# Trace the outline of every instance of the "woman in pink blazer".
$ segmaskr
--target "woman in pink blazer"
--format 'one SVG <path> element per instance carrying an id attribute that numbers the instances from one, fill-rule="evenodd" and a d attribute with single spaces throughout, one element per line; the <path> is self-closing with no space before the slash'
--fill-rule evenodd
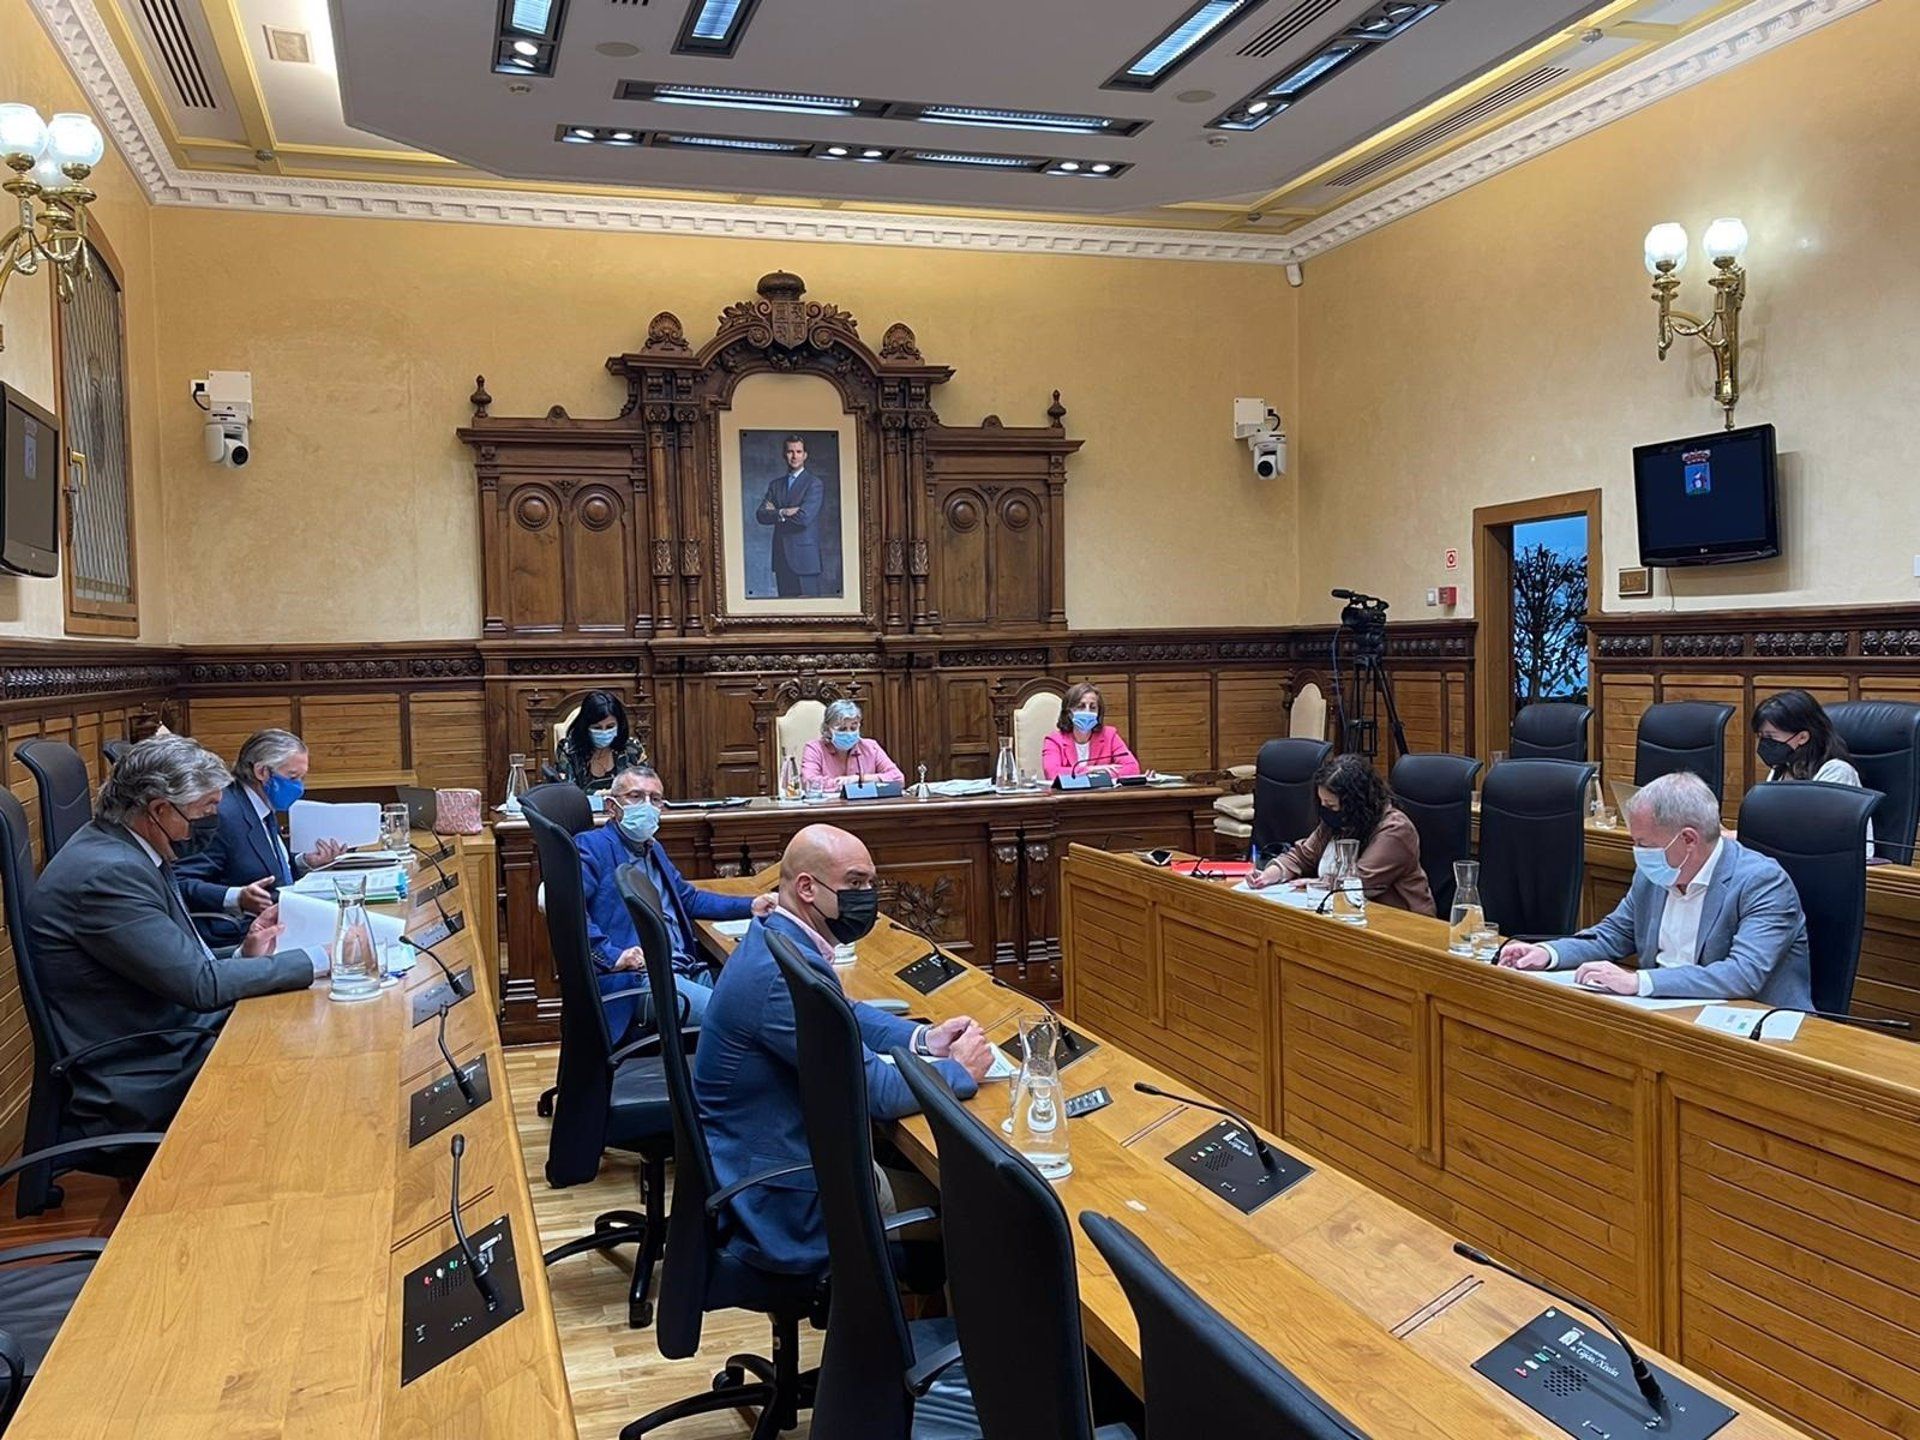
<path id="1" fill-rule="evenodd" d="M 903 774 L 878 743 L 861 735 L 862 711 L 852 700 L 838 700 L 829 705 L 824 714 L 821 739 L 809 741 L 803 749 L 801 764 L 803 783 L 831 792 L 852 784 L 905 783 Z"/>
<path id="2" fill-rule="evenodd" d="M 1082 682 L 1071 687 L 1064 695 L 1056 732 L 1046 735 L 1043 747 L 1043 775 L 1050 781 L 1062 775 L 1074 776 L 1105 772 L 1117 777 L 1141 774 L 1142 768 L 1115 727 L 1105 724 L 1103 702 L 1098 689 Z"/>

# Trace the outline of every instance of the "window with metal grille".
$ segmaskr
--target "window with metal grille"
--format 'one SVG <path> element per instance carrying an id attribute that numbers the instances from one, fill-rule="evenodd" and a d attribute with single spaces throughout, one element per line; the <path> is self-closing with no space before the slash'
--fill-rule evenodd
<path id="1" fill-rule="evenodd" d="M 74 633 L 138 634 L 133 549 L 130 457 L 127 416 L 124 308 L 118 268 L 103 243 L 94 247 L 92 279 L 79 282 L 69 303 L 57 304 L 62 421 L 68 458 L 66 482 L 66 552 L 61 566 L 66 577 L 67 629 Z"/>

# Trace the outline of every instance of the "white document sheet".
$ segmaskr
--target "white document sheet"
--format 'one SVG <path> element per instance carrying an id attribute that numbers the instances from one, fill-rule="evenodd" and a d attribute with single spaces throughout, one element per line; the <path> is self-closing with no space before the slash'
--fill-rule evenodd
<path id="1" fill-rule="evenodd" d="M 325 899 L 331 904 L 335 893 L 334 880 L 340 877 L 365 878 L 364 898 L 370 902 L 390 901 L 398 897 L 402 873 L 400 866 L 390 866 L 382 869 L 333 871 L 325 870 L 309 872 L 291 886 L 281 887 L 282 894 L 292 893 Z"/>
<path id="2" fill-rule="evenodd" d="M 306 949 L 317 961 L 329 955 L 337 922 L 338 906 L 330 900 L 301 893 L 293 889 L 282 889 L 279 900 L 280 918 L 286 928 L 276 945 L 279 950 Z M 403 937 L 406 925 L 403 918 L 369 911 L 369 919 L 376 944 L 382 949 Z"/>
<path id="3" fill-rule="evenodd" d="M 1533 971 L 1517 970 L 1513 973 L 1596 997 L 1647 1010 L 1660 1010 L 1698 1007 L 1706 1003 L 1700 999 L 1624 996 L 1596 988 L 1575 984 L 1576 969 L 1565 970 Z"/>
<path id="4" fill-rule="evenodd" d="M 1243 881 L 1233 886 L 1234 890 L 1255 895 L 1259 898 L 1300 910 L 1316 911 L 1325 900 L 1328 892 L 1323 888 L 1294 889 L 1285 884 L 1254 890 Z"/>
<path id="5" fill-rule="evenodd" d="M 1751 1038 L 1756 1023 L 1764 1015 L 1769 1016 L 1761 1032 L 1761 1041 L 1790 1041 L 1797 1036 L 1805 1015 L 1797 1010 L 1770 1012 L 1763 1007 L 1738 1007 L 1714 1004 L 1705 1006 L 1695 1020 L 1696 1024 L 1740 1037 Z"/>
<path id="6" fill-rule="evenodd" d="M 1018 1073 L 1019 1067 L 999 1046 L 990 1044 L 992 1060 L 983 1080 L 1004 1080 L 1012 1077 Z M 888 1064 L 895 1064 L 891 1054 L 880 1054 L 878 1058 Z M 920 1056 L 926 1063 L 933 1064 L 938 1057 Z"/>
<path id="7" fill-rule="evenodd" d="M 751 917 L 743 919 L 725 920 L 712 922 L 716 932 L 730 938 L 740 938 L 745 935 L 752 922 Z"/>
<path id="8" fill-rule="evenodd" d="M 320 839 L 334 839 L 350 849 L 376 842 L 380 839 L 380 805 L 374 802 L 352 803 L 332 803 L 302 799 L 295 802 L 290 811 L 291 853 L 298 856 L 308 853 Z"/>

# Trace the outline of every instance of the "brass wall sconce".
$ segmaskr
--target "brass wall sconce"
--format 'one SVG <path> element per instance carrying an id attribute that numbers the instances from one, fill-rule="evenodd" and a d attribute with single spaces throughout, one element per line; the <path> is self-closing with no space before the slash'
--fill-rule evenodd
<path id="1" fill-rule="evenodd" d="M 59 300 L 70 301 L 77 281 L 92 275 L 91 256 L 86 237 L 88 207 L 96 197 L 85 182 L 104 154 L 104 137 L 89 115 L 63 112 L 46 121 L 26 103 L 0 103 L 0 160 L 11 173 L 0 186 L 18 203 L 18 222 L 0 240 L 0 297 L 13 274 L 37 274 L 43 263 L 53 267 Z"/>
<path id="2" fill-rule="evenodd" d="M 1677 272 L 1685 267 L 1689 245 L 1687 231 L 1676 222 L 1656 224 L 1644 238 L 1644 259 L 1648 271 L 1653 277 L 1653 297 L 1659 307 L 1658 338 L 1659 358 L 1664 361 L 1676 338 L 1697 337 L 1711 350 L 1716 368 L 1715 400 L 1724 409 L 1726 429 L 1734 428 L 1734 411 L 1739 398 L 1739 317 L 1745 294 L 1746 273 L 1740 264 L 1749 241 L 1745 225 L 1737 218 L 1714 219 L 1703 236 L 1703 245 L 1716 270 L 1709 281 L 1715 293 L 1712 315 L 1705 319 L 1675 308 L 1673 302 L 1681 283 Z"/>

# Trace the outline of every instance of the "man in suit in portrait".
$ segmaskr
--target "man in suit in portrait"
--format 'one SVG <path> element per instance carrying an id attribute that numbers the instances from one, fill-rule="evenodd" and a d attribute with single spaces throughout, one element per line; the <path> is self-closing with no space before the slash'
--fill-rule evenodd
<path id="1" fill-rule="evenodd" d="M 219 806 L 232 776 L 220 759 L 189 738 L 169 735 L 146 740 L 127 752 L 100 789 L 95 816 L 45 866 L 28 908 L 33 961 L 59 1047 L 66 1056 L 92 1051 L 71 1068 L 68 1126 L 82 1135 L 164 1129 L 180 1106 L 233 1003 L 243 998 L 309 987 L 316 976 L 315 960 L 304 949 L 277 953 L 277 904 L 261 910 L 236 950 L 217 953 L 201 940 L 176 885 L 175 862 L 204 845 L 220 825 Z"/>
<path id="2" fill-rule="evenodd" d="M 791 434 L 784 441 L 786 473 L 771 481 L 754 515 L 759 524 L 772 527 L 772 562 L 777 594 L 781 598 L 816 596 L 821 593 L 822 557 L 818 523 L 825 495 L 822 479 L 806 470 L 807 451 L 803 439 Z"/>

